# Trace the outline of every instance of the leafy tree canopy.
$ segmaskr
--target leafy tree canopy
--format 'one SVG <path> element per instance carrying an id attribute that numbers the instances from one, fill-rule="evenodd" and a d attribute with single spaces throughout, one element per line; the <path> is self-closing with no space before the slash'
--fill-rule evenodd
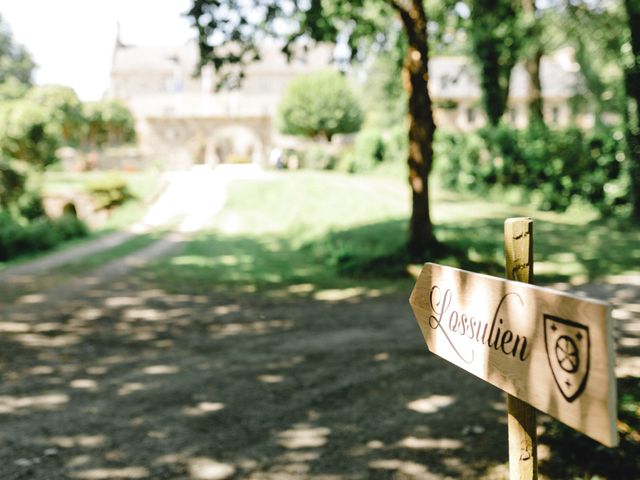
<path id="1" fill-rule="evenodd" d="M 69 87 L 57 85 L 34 86 L 25 96 L 25 100 L 34 102 L 40 106 L 49 118 L 49 123 L 48 127 L 52 134 L 56 135 L 59 139 L 60 143 L 74 146 L 78 145 L 82 137 L 82 131 L 84 127 L 84 121 L 82 109 L 82 104 L 73 89 Z"/>
<path id="2" fill-rule="evenodd" d="M 279 116 L 280 130 L 285 133 L 310 137 L 324 136 L 329 142 L 334 134 L 353 133 L 360 129 L 363 119 L 363 113 L 358 101 L 344 76 L 336 70 L 327 69 L 321 72 L 298 77 L 291 82 L 279 106 Z"/>
<path id="3" fill-rule="evenodd" d="M 131 113 L 124 105 L 117 101 L 113 100 L 105 100 L 96 102 L 86 103 L 83 107 L 83 113 L 86 123 L 86 133 L 83 139 L 84 143 L 91 147 L 100 147 L 109 144 L 113 145 L 125 143 L 134 140 L 135 136 L 135 122 Z"/>
<path id="4" fill-rule="evenodd" d="M 0 84 L 13 79 L 25 84 L 31 84 L 32 80 L 32 75 L 35 64 L 27 50 L 21 45 L 15 43 L 10 29 L 0 15 Z"/>
<path id="5" fill-rule="evenodd" d="M 200 55 L 200 66 L 211 62 L 219 73 L 220 85 L 233 88 L 238 86 L 244 75 L 243 67 L 261 58 L 259 45 L 266 37 L 276 37 L 284 40 L 282 50 L 289 58 L 302 54 L 314 42 L 325 42 L 336 43 L 339 39 L 348 49 L 347 61 L 358 58 L 373 44 L 386 44 L 389 19 L 393 17 L 389 6 L 395 2 L 388 0 L 357 0 L 345 2 L 338 0 L 193 0 L 193 5 L 188 13 L 193 19 L 199 35 Z"/>
<path id="6" fill-rule="evenodd" d="M 28 99 L 20 99 L 4 103 L 0 109 L 0 129 L 3 133 L 0 137 L 0 148 L 7 157 L 27 163 L 34 167 L 43 168 L 55 161 L 55 151 L 60 145 L 60 138 L 56 135 L 55 128 L 47 113 L 38 102 Z"/>

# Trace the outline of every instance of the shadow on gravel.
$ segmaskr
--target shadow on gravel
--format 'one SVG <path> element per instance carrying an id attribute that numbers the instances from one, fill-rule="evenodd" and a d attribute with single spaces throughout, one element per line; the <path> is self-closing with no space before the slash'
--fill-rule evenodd
<path id="1" fill-rule="evenodd" d="M 271 300 L 250 296 L 170 294 L 156 287 L 129 279 L 91 288 L 84 298 L 63 302 L 49 309 L 4 315 L 0 372 L 0 476 L 4 479 L 78 478 L 83 479 L 176 478 L 389 478 L 397 473 L 403 478 L 472 478 L 506 458 L 506 435 L 501 393 L 428 354 L 404 297 L 356 298 L 347 301 Z"/>
<path id="2" fill-rule="evenodd" d="M 0 312 L 0 479 L 274 479 L 363 479 L 505 478 L 507 454 L 506 412 L 502 392 L 428 353 L 407 302 L 412 281 L 394 281 L 389 294 L 362 279 L 347 279 L 329 289 L 333 276 L 323 274 L 323 263 L 309 261 L 309 251 L 279 239 L 202 236 L 165 261 L 132 276 L 116 274 L 86 285 L 80 294 L 50 298 Z M 554 479 L 599 475 L 612 479 L 640 477 L 637 461 L 638 403 L 637 382 L 622 380 L 620 390 L 631 394 L 624 407 L 629 443 L 598 461 L 598 448 L 548 426 L 542 442 L 550 447 L 540 466 Z M 441 226 L 442 236 L 456 237 L 457 246 L 499 252 L 502 223 L 479 222 L 461 227 Z M 627 358 L 638 357 L 638 321 L 632 319 L 618 333 Z"/>

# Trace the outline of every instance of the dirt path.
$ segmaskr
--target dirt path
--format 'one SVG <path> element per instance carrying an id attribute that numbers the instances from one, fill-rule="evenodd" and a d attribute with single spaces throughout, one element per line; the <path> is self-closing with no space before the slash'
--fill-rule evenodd
<path id="1" fill-rule="evenodd" d="M 166 187 L 160 196 L 150 207 L 144 218 L 126 231 L 113 233 L 38 259 L 0 271 L 0 287 L 5 286 L 3 294 L 18 303 L 29 303 L 71 298 L 80 295 L 83 290 L 100 282 L 104 282 L 162 256 L 174 253 L 190 235 L 209 225 L 226 201 L 228 184 L 237 179 L 263 178 L 267 175 L 260 169 L 251 165 L 223 165 L 213 170 L 206 168 L 180 172 L 169 172 L 165 174 Z M 80 276 L 70 279 L 50 274 L 53 270 L 68 263 L 77 261 L 116 247 L 140 235 L 169 228 L 173 231 L 143 248 Z M 26 293 L 22 297 L 18 294 L 21 290 Z"/>
<path id="2" fill-rule="evenodd" d="M 274 300 L 251 294 L 169 292 L 135 274 L 135 267 L 156 257 L 174 255 L 193 230 L 207 223 L 221 189 L 206 199 L 176 185 L 175 197 L 201 205 L 203 214 L 184 218 L 182 230 L 67 284 L 44 291 L 0 312 L 0 480 L 99 479 L 226 479 L 281 480 L 504 478 L 507 454 L 504 398 L 500 392 L 428 353 L 409 309 L 406 295 L 363 296 L 334 301 L 305 298 Z M 592 296 L 614 299 L 620 357 L 619 374 L 637 377 L 640 367 L 640 278 L 615 276 L 606 283 L 577 288 Z M 542 468 L 568 453 L 542 450 Z M 609 478 L 640 478 L 640 468 L 635 471 L 627 469 Z"/>

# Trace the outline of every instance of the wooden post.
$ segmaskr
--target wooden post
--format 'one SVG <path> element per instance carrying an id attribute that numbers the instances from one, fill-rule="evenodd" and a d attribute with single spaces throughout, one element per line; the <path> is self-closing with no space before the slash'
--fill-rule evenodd
<path id="1" fill-rule="evenodd" d="M 508 417 L 509 461 L 510 480 L 534 480 L 538 478 L 537 465 L 536 410 L 528 404 L 511 395 L 507 395 Z M 531 218 L 510 218 L 505 221 L 504 231 L 506 266 L 506 277 L 511 280 L 515 280 L 527 283 L 533 283 L 533 222 Z"/>

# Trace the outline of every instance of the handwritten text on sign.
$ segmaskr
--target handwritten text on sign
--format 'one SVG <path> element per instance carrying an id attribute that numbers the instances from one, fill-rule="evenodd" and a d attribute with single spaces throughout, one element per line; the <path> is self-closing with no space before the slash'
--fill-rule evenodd
<path id="1" fill-rule="evenodd" d="M 425 264 L 409 300 L 430 350 L 440 356 L 608 446 L 617 445 L 615 377 L 613 371 L 613 348 L 609 310 L 606 304 L 595 300 L 583 299 L 557 291 L 433 264 Z"/>

